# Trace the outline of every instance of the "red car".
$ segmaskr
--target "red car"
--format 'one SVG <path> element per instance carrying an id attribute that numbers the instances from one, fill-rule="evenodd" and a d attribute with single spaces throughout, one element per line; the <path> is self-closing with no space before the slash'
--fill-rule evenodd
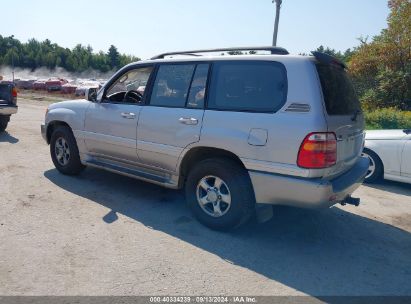
<path id="1" fill-rule="evenodd" d="M 63 84 L 61 88 L 61 92 L 65 94 L 74 94 L 76 92 L 77 86 L 72 84 Z"/>
<path id="2" fill-rule="evenodd" d="M 33 89 L 36 90 L 45 90 L 46 88 L 46 81 L 42 80 L 38 80 L 33 83 Z"/>
<path id="3" fill-rule="evenodd" d="M 45 86 L 47 91 L 59 91 L 62 89 L 62 85 L 67 83 L 67 81 L 63 79 L 49 79 L 49 80 L 45 82 Z"/>

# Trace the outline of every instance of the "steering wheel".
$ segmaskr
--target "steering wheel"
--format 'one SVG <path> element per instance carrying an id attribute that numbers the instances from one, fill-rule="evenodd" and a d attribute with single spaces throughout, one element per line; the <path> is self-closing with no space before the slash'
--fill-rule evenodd
<path id="1" fill-rule="evenodd" d="M 143 95 L 139 92 L 135 90 L 130 90 L 126 92 L 124 96 L 124 100 L 131 100 L 137 103 L 140 103 L 142 101 L 143 97 Z"/>

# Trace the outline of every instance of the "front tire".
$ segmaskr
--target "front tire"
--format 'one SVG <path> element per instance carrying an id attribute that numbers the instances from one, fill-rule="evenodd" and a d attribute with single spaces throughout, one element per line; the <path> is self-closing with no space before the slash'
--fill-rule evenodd
<path id="1" fill-rule="evenodd" d="M 228 230 L 239 226 L 247 222 L 255 210 L 255 198 L 250 179 L 247 171 L 235 162 L 229 159 L 219 159 L 207 159 L 200 162 L 189 172 L 185 186 L 186 198 L 188 205 L 195 216 L 201 223 L 210 228 L 216 230 Z"/>
<path id="2" fill-rule="evenodd" d="M 369 158 L 370 162 L 370 164 L 365 180 L 366 183 L 374 183 L 378 181 L 382 178 L 383 174 L 383 165 L 381 160 L 378 155 L 374 152 L 370 150 L 365 148 L 363 151 L 362 155 Z"/>
<path id="3" fill-rule="evenodd" d="M 52 160 L 57 170 L 63 174 L 68 175 L 77 175 L 86 167 L 81 164 L 79 153 L 76 141 L 72 132 L 71 129 L 65 126 L 61 126 L 52 132 L 50 143 L 50 152 Z"/>

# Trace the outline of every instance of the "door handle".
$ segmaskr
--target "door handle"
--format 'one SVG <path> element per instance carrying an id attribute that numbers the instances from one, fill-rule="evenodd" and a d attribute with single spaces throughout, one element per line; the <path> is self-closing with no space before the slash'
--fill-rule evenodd
<path id="1" fill-rule="evenodd" d="M 180 119 L 179 117 L 179 122 L 183 124 L 190 125 L 197 125 L 198 123 L 198 119 L 190 117 L 191 118 L 182 117 Z"/>
<path id="2" fill-rule="evenodd" d="M 135 114 L 130 112 L 122 112 L 121 115 L 123 118 L 129 119 L 133 119 L 135 118 Z"/>

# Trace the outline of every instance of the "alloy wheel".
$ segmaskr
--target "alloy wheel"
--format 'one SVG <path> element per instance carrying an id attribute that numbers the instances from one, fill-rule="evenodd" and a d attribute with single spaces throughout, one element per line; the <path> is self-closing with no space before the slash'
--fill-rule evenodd
<path id="1" fill-rule="evenodd" d="M 213 217 L 220 217 L 226 214 L 229 210 L 231 206 L 231 194 L 229 189 L 226 183 L 220 178 L 216 176 L 209 175 L 202 178 L 198 183 L 196 193 L 198 203 L 204 212 Z"/>

